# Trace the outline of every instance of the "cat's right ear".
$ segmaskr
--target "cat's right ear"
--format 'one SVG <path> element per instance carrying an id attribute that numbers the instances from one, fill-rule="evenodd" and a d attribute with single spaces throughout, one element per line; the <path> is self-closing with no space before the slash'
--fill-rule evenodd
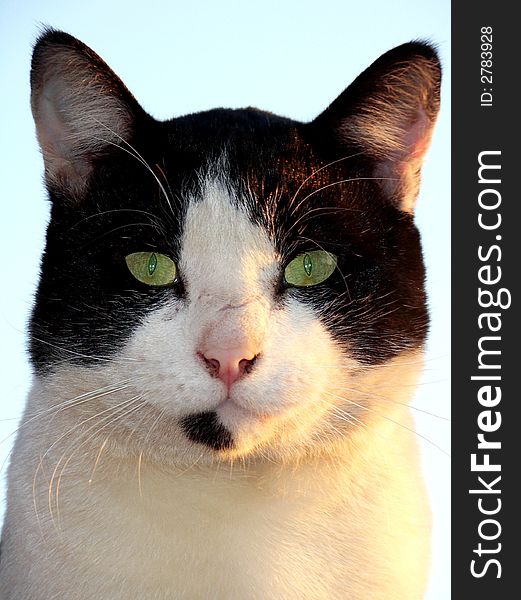
<path id="1" fill-rule="evenodd" d="M 138 114 L 145 113 L 121 81 L 99 56 L 77 39 L 63 32 L 47 29 L 39 38 L 34 48 L 31 69 L 31 104 L 39 142 L 44 158 L 46 183 L 52 189 L 59 190 L 67 196 L 77 198 L 83 195 L 97 160 L 112 151 L 116 145 L 124 147 L 132 135 L 134 122 Z"/>
<path id="2" fill-rule="evenodd" d="M 441 75 L 440 61 L 434 48 L 425 42 L 410 42 L 393 49 L 381 56 L 367 69 L 322 113 L 310 124 L 315 130 L 333 136 L 331 146 L 344 155 L 349 152 L 362 154 L 373 162 L 373 178 L 378 181 L 385 195 L 401 210 L 412 213 L 418 191 L 420 171 L 429 144 L 439 108 Z"/>

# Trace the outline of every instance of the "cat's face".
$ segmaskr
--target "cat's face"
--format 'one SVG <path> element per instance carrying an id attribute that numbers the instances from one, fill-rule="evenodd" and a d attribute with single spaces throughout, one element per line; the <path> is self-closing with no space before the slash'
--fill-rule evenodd
<path id="1" fill-rule="evenodd" d="M 52 213 L 31 330 L 31 352 L 36 371 L 56 389 L 65 389 L 59 401 L 70 400 L 90 422 L 86 435 L 113 436 L 120 442 L 150 455 L 189 461 L 201 456 L 286 456 L 330 443 L 364 420 L 375 401 L 375 387 L 404 376 L 411 355 L 422 347 L 427 325 L 420 243 L 411 215 L 422 157 L 427 147 L 438 106 L 439 66 L 433 50 L 421 44 L 407 44 L 383 56 L 310 125 L 252 109 L 208 111 L 160 123 L 147 116 L 109 68 L 91 51 L 68 35 L 50 31 L 39 40 L 32 62 L 33 110 L 44 156 Z"/>

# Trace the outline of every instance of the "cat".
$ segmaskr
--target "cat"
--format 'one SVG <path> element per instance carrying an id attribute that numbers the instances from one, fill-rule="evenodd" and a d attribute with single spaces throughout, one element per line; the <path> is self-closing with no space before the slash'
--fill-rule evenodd
<path id="1" fill-rule="evenodd" d="M 52 209 L 30 328 L 30 354 L 35 377 L 9 467 L 7 505 L 0 560 L 1 600 L 283 599 L 416 600 L 423 597 L 429 562 L 430 520 L 408 405 L 422 366 L 422 351 L 428 326 L 421 245 L 413 216 L 420 172 L 438 112 L 441 72 L 435 48 L 424 42 L 409 42 L 382 55 L 312 122 L 303 123 L 256 109 L 216 109 L 159 122 L 145 112 L 117 76 L 90 48 L 66 33 L 47 28 L 35 44 L 31 72 L 31 101 Z"/>

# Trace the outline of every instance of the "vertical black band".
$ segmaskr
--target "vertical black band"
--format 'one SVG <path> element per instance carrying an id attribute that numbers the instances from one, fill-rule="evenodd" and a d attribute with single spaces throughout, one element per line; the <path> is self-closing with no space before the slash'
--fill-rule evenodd
<path id="1" fill-rule="evenodd" d="M 514 598 L 519 567 L 515 565 L 519 552 L 514 533 L 519 527 L 515 510 L 520 502 L 516 491 L 520 470 L 517 464 L 521 442 L 515 443 L 521 394 L 518 380 L 521 330 L 518 309 L 521 266 L 520 168 L 518 164 L 521 127 L 513 106 L 518 104 L 519 25 L 514 13 L 514 2 L 453 2 L 452 191 L 452 307 L 453 315 L 452 347 L 453 507 L 452 580 L 453 598 L 492 599 Z"/>

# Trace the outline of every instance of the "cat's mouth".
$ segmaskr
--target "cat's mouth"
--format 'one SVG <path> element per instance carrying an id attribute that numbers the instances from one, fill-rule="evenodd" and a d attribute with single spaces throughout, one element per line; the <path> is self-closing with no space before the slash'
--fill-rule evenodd
<path id="1" fill-rule="evenodd" d="M 225 422 L 229 422 L 230 420 L 247 419 L 252 419 L 263 422 L 271 417 L 266 413 L 259 412 L 245 407 L 235 400 L 228 396 L 228 397 L 217 405 L 215 409 L 216 414 Z"/>

